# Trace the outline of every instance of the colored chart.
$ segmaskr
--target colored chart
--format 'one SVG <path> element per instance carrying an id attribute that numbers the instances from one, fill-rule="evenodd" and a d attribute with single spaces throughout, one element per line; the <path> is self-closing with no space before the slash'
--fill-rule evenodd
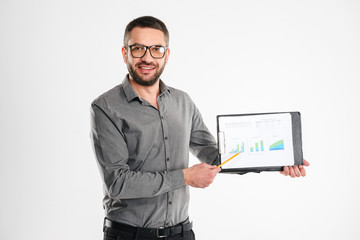
<path id="1" fill-rule="evenodd" d="M 278 150 L 282 150 L 286 149 L 284 147 L 284 140 L 282 140 L 284 139 L 280 140 L 270 145 L 269 150 L 271 151 Z"/>
<path id="2" fill-rule="evenodd" d="M 245 150 L 245 143 L 243 142 L 242 141 L 241 145 L 241 147 L 239 143 L 238 145 L 237 143 L 236 148 L 234 148 L 228 153 L 232 154 L 242 152 L 242 153 L 247 151 L 252 152 L 263 152 L 265 151 L 264 142 L 265 141 L 262 140 L 258 141 L 254 142 L 256 143 L 248 144 L 246 146 L 247 146 Z"/>
<path id="3" fill-rule="evenodd" d="M 254 144 L 255 146 L 250 147 L 250 152 L 259 152 L 259 151 L 263 152 L 264 150 L 264 141 L 262 140 L 258 141 L 260 142 L 255 142 Z"/>
<path id="4" fill-rule="evenodd" d="M 229 151 L 229 154 L 233 154 L 242 152 L 243 153 L 247 151 L 251 152 L 249 153 L 263 152 L 265 151 L 264 142 L 265 141 L 261 140 L 251 144 L 245 144 L 243 141 L 240 146 L 240 144 L 236 144 L 236 148 L 231 149 L 231 151 Z M 269 150 L 270 151 L 281 150 L 285 150 L 284 143 L 284 139 L 282 139 L 275 142 L 270 145 L 267 145 Z M 246 146 L 246 150 L 245 147 Z"/>
<path id="5" fill-rule="evenodd" d="M 242 142 L 241 149 L 238 143 L 236 149 L 232 149 L 229 153 L 231 154 L 235 153 L 244 152 L 245 151 L 244 146 L 244 142 Z"/>

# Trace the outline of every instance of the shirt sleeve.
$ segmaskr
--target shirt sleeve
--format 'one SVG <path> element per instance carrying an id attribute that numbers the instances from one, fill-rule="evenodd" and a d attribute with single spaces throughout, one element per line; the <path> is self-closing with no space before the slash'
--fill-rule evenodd
<path id="1" fill-rule="evenodd" d="M 212 165 L 219 165 L 219 157 L 217 143 L 215 139 L 206 126 L 200 113 L 196 106 L 194 104 L 194 110 L 192 122 L 192 126 L 190 142 L 190 149 L 191 153 L 195 155 L 200 161 Z"/>
<path id="2" fill-rule="evenodd" d="M 126 142 L 120 129 L 117 128 L 103 109 L 92 103 L 91 112 L 91 138 L 94 151 L 102 179 L 103 179 L 105 191 L 112 199 L 129 199 L 153 197 L 176 189 L 184 186 L 184 177 L 182 169 L 172 171 L 158 172 L 151 172 L 131 171 L 128 164 L 128 152 Z"/>

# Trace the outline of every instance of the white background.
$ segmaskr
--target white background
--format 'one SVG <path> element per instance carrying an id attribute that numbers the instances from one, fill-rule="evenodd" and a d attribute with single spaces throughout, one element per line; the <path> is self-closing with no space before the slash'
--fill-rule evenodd
<path id="1" fill-rule="evenodd" d="M 0 239 L 8 240 L 49 239 L 57 240 L 72 239 L 101 239 L 103 215 L 102 206 L 102 185 L 89 139 L 89 103 L 97 96 L 121 82 L 127 70 L 120 53 L 124 28 L 129 21 L 141 15 L 153 15 L 163 20 L 169 27 L 171 54 L 169 63 L 162 77 L 166 84 L 187 91 L 199 108 L 210 130 L 215 134 L 217 114 L 281 111 L 302 111 L 304 156 L 311 162 L 306 178 L 294 179 L 275 173 L 239 175 L 219 175 L 209 189 L 192 189 L 190 216 L 194 222 L 198 240 L 221 239 L 360 239 L 360 179 L 359 174 L 360 96 L 359 91 L 360 69 L 360 1 L 265 1 L 194 1 L 109 1 L 79 0 L 51 1 L 2 0 L 0 4 L 0 117 Z M 191 159 L 192 165 L 198 161 Z"/>

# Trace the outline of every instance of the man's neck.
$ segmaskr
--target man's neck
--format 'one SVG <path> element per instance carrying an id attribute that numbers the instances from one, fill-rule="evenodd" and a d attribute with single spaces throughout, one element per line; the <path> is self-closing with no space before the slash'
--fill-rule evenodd
<path id="1" fill-rule="evenodd" d="M 160 94 L 160 90 L 159 79 L 154 85 L 150 86 L 144 86 L 137 83 L 129 76 L 129 81 L 131 85 L 137 94 L 142 98 L 146 100 L 155 107 L 158 108 L 157 99 L 157 98 Z"/>

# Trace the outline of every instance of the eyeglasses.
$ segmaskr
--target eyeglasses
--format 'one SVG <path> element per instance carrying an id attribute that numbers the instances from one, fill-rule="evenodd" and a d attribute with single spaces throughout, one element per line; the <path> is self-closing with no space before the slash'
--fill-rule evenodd
<path id="1" fill-rule="evenodd" d="M 151 56 L 156 59 L 160 59 L 164 57 L 166 52 L 167 47 L 157 45 L 149 46 L 134 44 L 135 45 L 126 46 L 131 49 L 130 50 L 132 57 L 137 58 L 141 58 L 144 56 L 145 56 L 147 50 L 149 49 L 150 53 Z"/>

